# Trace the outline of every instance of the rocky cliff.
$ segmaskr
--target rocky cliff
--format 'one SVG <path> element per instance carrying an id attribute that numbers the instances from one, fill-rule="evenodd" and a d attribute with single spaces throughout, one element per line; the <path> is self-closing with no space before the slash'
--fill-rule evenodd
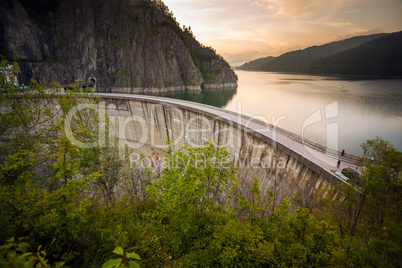
<path id="1" fill-rule="evenodd" d="M 51 81 L 56 80 L 65 85 L 77 79 L 85 82 L 96 81 L 96 90 L 100 92 L 121 92 L 128 93 L 148 91 L 197 90 L 211 87 L 218 88 L 237 85 L 237 78 L 229 64 L 212 49 L 202 46 L 195 39 L 190 29 L 182 29 L 166 6 L 158 0 L 10 0 L 2 0 L 0 4 L 0 53 L 9 59 L 16 58 L 21 67 L 19 81 L 26 84 L 31 77 L 41 81 Z"/>

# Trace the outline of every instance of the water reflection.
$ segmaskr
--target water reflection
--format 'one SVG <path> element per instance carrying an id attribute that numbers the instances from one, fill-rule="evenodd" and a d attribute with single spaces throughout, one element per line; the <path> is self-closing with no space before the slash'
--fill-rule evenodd
<path id="1" fill-rule="evenodd" d="M 269 122 L 274 123 L 277 118 L 287 118 L 277 122 L 279 126 L 300 135 L 304 133 L 305 137 L 325 145 L 328 141 L 327 124 L 338 123 L 339 148 L 355 154 L 362 154 L 360 144 L 368 139 L 380 136 L 390 141 L 398 150 L 402 150 L 402 79 L 393 80 L 387 79 L 378 80 L 368 79 L 342 79 L 338 77 L 333 77 L 271 73 L 238 71 L 239 81 L 239 89 L 234 99 L 223 108 L 234 111 L 240 111 L 244 114 L 251 116 L 255 115 L 264 116 Z M 309 116 L 319 110 L 323 119 L 319 123 L 309 126 L 302 131 L 303 124 Z M 330 119 L 326 119 L 325 107 L 334 102 L 338 102 L 338 117 Z"/>
<path id="2" fill-rule="evenodd" d="M 237 92 L 237 87 L 228 87 L 221 89 L 207 89 L 200 92 L 189 91 L 183 92 L 169 92 L 158 94 L 154 94 L 159 96 L 190 101 L 211 105 L 217 107 L 224 107 L 233 99 Z"/>

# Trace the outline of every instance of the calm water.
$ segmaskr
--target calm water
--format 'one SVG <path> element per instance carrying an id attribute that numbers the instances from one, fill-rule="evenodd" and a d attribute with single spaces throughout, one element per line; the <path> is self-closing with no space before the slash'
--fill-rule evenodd
<path id="1" fill-rule="evenodd" d="M 212 105 L 234 111 L 276 124 L 280 127 L 324 145 L 356 154 L 362 154 L 360 144 L 368 139 L 380 136 L 390 141 L 398 150 L 402 151 L 402 79 L 354 80 L 347 80 L 335 77 L 300 75 L 274 73 L 237 71 L 239 79 L 239 85 L 237 89 L 225 90 L 213 90 L 200 93 L 170 93 L 163 96 L 188 100 Z"/>

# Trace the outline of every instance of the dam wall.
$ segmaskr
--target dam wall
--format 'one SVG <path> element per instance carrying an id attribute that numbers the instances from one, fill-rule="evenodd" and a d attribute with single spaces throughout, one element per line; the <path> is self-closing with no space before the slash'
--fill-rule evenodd
<path id="1" fill-rule="evenodd" d="M 279 199 L 285 196 L 291 197 L 299 194 L 305 199 L 316 195 L 325 196 L 329 194 L 328 187 L 332 183 L 342 183 L 340 179 L 335 176 L 328 161 L 316 158 L 310 154 L 305 145 L 294 139 L 284 136 L 276 131 L 274 126 L 264 125 L 249 118 L 214 107 L 185 101 L 156 97 L 126 94 L 103 94 L 98 94 L 102 101 L 102 105 L 108 109 L 108 115 L 114 127 L 114 135 L 118 137 L 120 149 L 126 146 L 132 151 L 132 161 L 138 160 L 140 154 L 150 156 L 155 153 L 163 156 L 171 145 L 175 151 L 186 144 L 191 147 L 207 145 L 208 141 L 212 141 L 216 147 L 224 146 L 231 155 L 230 161 L 238 167 L 238 181 L 241 194 L 247 195 L 251 184 L 255 178 L 259 179 L 259 186 L 262 191 L 275 190 L 275 195 Z M 167 140 L 171 141 L 170 145 L 165 144 Z"/>

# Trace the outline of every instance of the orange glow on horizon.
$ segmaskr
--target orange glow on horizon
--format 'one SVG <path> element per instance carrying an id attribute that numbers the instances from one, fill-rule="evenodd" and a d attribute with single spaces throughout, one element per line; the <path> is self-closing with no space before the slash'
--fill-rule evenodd
<path id="1" fill-rule="evenodd" d="M 277 56 L 286 52 L 340 40 L 359 35 L 365 35 L 383 32 L 394 32 L 402 30 L 402 2 L 398 0 L 330 0 L 326 1 L 318 0 L 223 0 L 219 1 L 213 0 L 163 0 L 173 13 L 180 25 L 191 26 L 192 30 L 198 41 L 207 46 L 212 46 L 235 67 L 247 61 L 268 56 Z"/>

